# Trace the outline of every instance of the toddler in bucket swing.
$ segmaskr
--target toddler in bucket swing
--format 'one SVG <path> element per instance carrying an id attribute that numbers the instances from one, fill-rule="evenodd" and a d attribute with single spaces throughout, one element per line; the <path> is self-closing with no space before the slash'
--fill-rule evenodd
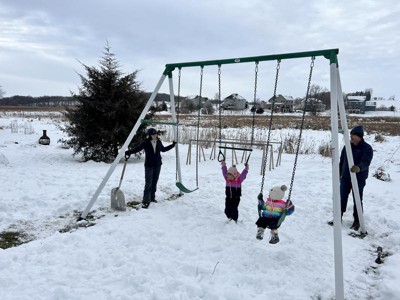
<path id="1" fill-rule="evenodd" d="M 239 214 L 238 211 L 238 207 L 240 202 L 241 192 L 241 184 L 245 179 L 248 173 L 249 167 L 247 163 L 244 170 L 240 173 L 237 169 L 235 165 L 234 165 L 228 169 L 227 168 L 225 161 L 221 161 L 222 170 L 222 174 L 225 179 L 226 184 L 225 191 L 226 198 L 225 199 L 225 214 L 229 221 L 233 220 L 237 223 L 238 218 Z"/>
<path id="2" fill-rule="evenodd" d="M 295 210 L 294 206 L 290 200 L 286 202 L 283 198 L 287 188 L 286 184 L 281 186 L 276 186 L 270 189 L 268 198 L 264 202 L 262 192 L 258 196 L 258 208 L 259 218 L 255 224 L 258 226 L 256 238 L 259 240 L 263 239 L 265 229 L 268 228 L 271 230 L 271 234 L 270 238 L 269 243 L 274 244 L 279 243 L 278 229 L 286 216 L 287 215 L 291 215 Z"/>

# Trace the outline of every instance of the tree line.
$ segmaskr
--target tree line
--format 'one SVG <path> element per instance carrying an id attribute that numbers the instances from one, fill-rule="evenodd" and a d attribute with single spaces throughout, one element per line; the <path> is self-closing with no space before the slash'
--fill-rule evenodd
<path id="1" fill-rule="evenodd" d="M 72 96 L 41 96 L 37 97 L 16 95 L 15 96 L 7 97 L 0 98 L 0 106 L 24 106 L 47 107 L 63 107 L 74 106 L 78 104 L 77 100 Z M 161 93 L 156 96 L 155 101 L 162 103 L 169 102 L 169 94 L 163 94 Z M 145 95 L 148 99 L 152 93 L 146 93 L 145 91 Z"/>
<path id="2" fill-rule="evenodd" d="M 40 107 L 55 106 L 65 106 L 76 105 L 76 101 L 73 97 L 63 96 L 42 96 L 38 97 L 26 96 L 15 95 L 10 97 L 4 97 L 0 99 L 0 106 L 36 106 Z"/>

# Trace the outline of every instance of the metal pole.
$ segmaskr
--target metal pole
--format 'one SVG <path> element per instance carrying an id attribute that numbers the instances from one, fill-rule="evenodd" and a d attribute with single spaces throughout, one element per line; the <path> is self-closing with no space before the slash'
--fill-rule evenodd
<path id="1" fill-rule="evenodd" d="M 177 136 L 178 138 L 178 133 L 177 131 L 179 127 L 178 126 L 179 124 L 175 125 L 177 126 L 173 126 L 174 134 L 174 141 L 176 141 L 177 142 L 175 146 L 176 158 L 177 176 L 178 182 L 182 182 L 181 175 L 180 160 L 178 143 Z M 173 80 L 171 75 L 169 78 L 170 104 L 171 108 L 171 111 L 172 121 L 176 123 L 177 123 L 177 120 L 175 108 L 175 102 L 174 95 Z"/>
<path id="2" fill-rule="evenodd" d="M 331 147 L 332 157 L 332 195 L 334 219 L 334 246 L 335 268 L 335 292 L 337 300 L 344 300 L 343 266 L 341 220 L 341 210 L 339 184 L 339 156 L 338 127 L 338 94 L 339 90 L 338 85 L 338 71 L 336 63 L 334 61 L 330 66 L 331 104 L 331 131 L 332 143 Z"/>
<path id="3" fill-rule="evenodd" d="M 162 75 L 155 89 L 149 99 L 146 105 L 131 131 L 127 139 L 121 148 L 117 156 L 110 167 L 107 173 L 98 187 L 91 200 L 84 211 L 79 219 L 85 219 L 91 208 L 97 199 L 99 195 L 115 169 L 117 165 L 121 159 L 125 154 L 125 149 L 127 149 L 130 143 L 137 131 L 141 123 L 141 120 L 144 119 L 156 96 L 166 76 L 167 75 Z"/>
<path id="4" fill-rule="evenodd" d="M 345 146 L 348 164 L 349 164 L 349 170 L 354 164 L 354 163 L 349 136 L 349 131 L 348 129 L 344 103 L 342 90 L 339 71 L 338 74 L 338 84 L 339 90 L 338 105 L 340 114 L 341 124 L 343 130 Z M 350 172 L 352 187 L 353 192 L 358 215 L 360 224 L 360 232 L 364 234 L 366 233 L 366 230 L 361 202 L 360 194 L 358 186 L 358 182 L 357 177 L 355 173 Z"/>

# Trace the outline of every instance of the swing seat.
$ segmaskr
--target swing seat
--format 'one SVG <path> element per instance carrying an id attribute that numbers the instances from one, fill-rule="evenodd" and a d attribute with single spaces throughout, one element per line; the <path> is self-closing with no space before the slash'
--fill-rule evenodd
<path id="1" fill-rule="evenodd" d="M 286 208 L 279 219 L 277 225 L 278 223 L 278 227 L 280 226 L 285 219 L 288 214 L 288 210 L 292 210 L 291 211 L 290 215 L 291 214 L 294 212 L 295 208 L 295 207 L 292 202 L 291 200 L 288 200 L 286 204 Z"/>
<path id="2" fill-rule="evenodd" d="M 181 182 L 176 182 L 176 186 L 177 186 L 179 190 L 185 193 L 190 193 L 195 191 L 199 189 L 197 188 L 193 190 L 190 190 L 184 186 Z"/>
<path id="3" fill-rule="evenodd" d="M 279 227 L 285 219 L 286 217 L 287 213 L 288 212 L 284 211 L 278 221 L 277 226 Z"/>

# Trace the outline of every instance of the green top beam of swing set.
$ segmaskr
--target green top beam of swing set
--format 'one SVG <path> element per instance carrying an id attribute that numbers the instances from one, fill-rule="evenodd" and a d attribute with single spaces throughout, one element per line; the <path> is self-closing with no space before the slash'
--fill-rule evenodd
<path id="1" fill-rule="evenodd" d="M 164 69 L 163 75 L 171 75 L 171 73 L 175 68 L 194 67 L 199 66 L 201 67 L 213 65 L 220 65 L 241 63 L 250 62 L 255 62 L 277 60 L 289 59 L 298 58 L 311 57 L 324 56 L 325 58 L 330 60 L 330 63 L 337 63 L 337 54 L 339 53 L 339 49 L 328 49 L 326 50 L 320 50 L 304 52 L 291 53 L 260 56 L 237 58 L 216 60 L 202 61 L 190 62 L 178 63 L 166 64 L 165 71 Z"/>

